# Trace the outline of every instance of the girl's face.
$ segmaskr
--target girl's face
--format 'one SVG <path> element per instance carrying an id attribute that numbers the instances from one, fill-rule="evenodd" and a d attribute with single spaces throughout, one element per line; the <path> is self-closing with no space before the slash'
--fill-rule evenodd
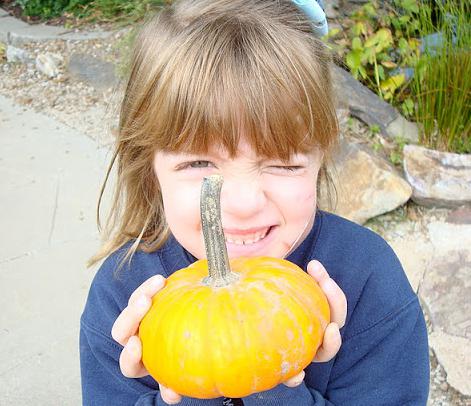
<path id="1" fill-rule="evenodd" d="M 186 250 L 199 259 L 206 258 L 200 216 L 200 193 L 203 177 L 219 172 L 224 178 L 221 194 L 221 207 L 222 221 L 229 257 L 248 256 L 259 256 L 284 257 L 301 243 L 312 227 L 315 213 L 317 176 L 321 165 L 322 154 L 318 151 L 308 154 L 294 155 L 288 164 L 277 160 L 269 160 L 258 157 L 248 143 L 243 140 L 239 144 L 238 153 L 232 160 L 224 150 L 215 149 L 206 154 L 192 154 L 157 152 L 154 159 L 154 169 L 161 188 L 166 219 L 172 233 L 177 240 Z"/>

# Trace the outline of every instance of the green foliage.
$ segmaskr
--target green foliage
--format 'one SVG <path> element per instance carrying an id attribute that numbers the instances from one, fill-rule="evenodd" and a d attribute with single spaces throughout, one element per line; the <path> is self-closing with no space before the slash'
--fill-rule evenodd
<path id="1" fill-rule="evenodd" d="M 406 87 L 406 77 L 398 68 L 409 66 L 418 58 L 419 48 L 419 42 L 415 39 L 405 36 L 411 33 L 415 33 L 417 29 L 417 18 L 418 8 L 416 0 L 393 0 L 393 7 L 389 7 L 386 2 L 382 7 L 386 6 L 386 10 L 380 8 L 378 1 L 372 0 L 361 7 L 353 14 L 348 22 L 345 37 L 336 41 L 334 36 L 333 42 L 337 45 L 335 48 L 348 67 L 355 78 L 359 79 L 372 89 L 382 98 L 390 102 L 398 104 L 402 102 L 400 91 Z M 405 106 L 405 111 L 410 113 L 410 104 Z"/>
<path id="2" fill-rule="evenodd" d="M 471 152 L 471 110 L 471 84 L 471 6 L 465 2 L 454 0 L 393 0 L 385 1 L 371 0 L 358 8 L 344 24 L 346 30 L 329 33 L 326 39 L 351 71 L 352 75 L 378 94 L 380 97 L 399 108 L 403 115 L 419 122 L 422 130 L 421 141 L 424 145 L 434 148 L 460 152 Z M 445 45 L 439 49 L 439 53 L 421 53 L 421 39 L 430 33 L 442 32 Z M 406 79 L 406 68 L 411 68 L 415 71 L 412 79 Z M 400 154 L 395 152 L 390 158 L 396 164 L 399 160 Z"/>
<path id="3" fill-rule="evenodd" d="M 67 12 L 75 7 L 83 6 L 91 2 L 93 0 L 17 0 L 16 3 L 18 5 L 23 9 L 23 13 L 28 16 L 34 16 L 39 17 L 43 19 L 48 19 L 60 16 L 65 12 Z"/>
<path id="4" fill-rule="evenodd" d="M 116 22 L 120 22 L 131 23 L 142 18 L 148 13 L 170 0 L 17 0 L 16 4 L 22 7 L 24 14 L 28 16 L 35 16 L 45 20 L 69 14 L 87 21 Z"/>
<path id="5" fill-rule="evenodd" d="M 462 3 L 454 3 L 448 0 L 440 5 L 440 19 L 433 26 L 429 8 L 425 8 L 421 10 L 420 16 L 424 33 L 435 31 L 441 32 L 443 43 L 441 48 L 428 51 L 422 54 L 416 66 L 416 72 L 412 85 L 413 94 L 416 100 L 416 120 L 422 124 L 421 143 L 432 148 L 463 153 L 471 153 L 471 15 Z"/>

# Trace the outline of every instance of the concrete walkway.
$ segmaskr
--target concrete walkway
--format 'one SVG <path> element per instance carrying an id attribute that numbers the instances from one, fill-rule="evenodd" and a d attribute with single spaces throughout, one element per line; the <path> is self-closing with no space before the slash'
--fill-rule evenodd
<path id="1" fill-rule="evenodd" d="M 68 40 L 84 40 L 102 38 L 107 38 L 112 32 L 100 31 L 87 31 L 85 32 L 73 29 L 69 29 L 59 26 L 52 26 L 44 24 L 37 24 L 31 25 L 14 17 L 10 16 L 8 12 L 0 8 L 0 42 L 2 42 L 14 45 L 18 45 L 32 40 L 37 41 L 46 41 L 59 39 Z"/>
<path id="2" fill-rule="evenodd" d="M 0 371 L 1 405 L 77 405 L 81 404 L 78 350 L 79 319 L 90 283 L 95 271 L 86 269 L 86 260 L 99 245 L 95 223 L 95 204 L 109 153 L 85 136 L 41 114 L 13 105 L 12 101 L 0 96 L 0 170 L 1 178 L 0 199 L 1 203 L 0 222 L 3 233 L 0 255 Z"/>

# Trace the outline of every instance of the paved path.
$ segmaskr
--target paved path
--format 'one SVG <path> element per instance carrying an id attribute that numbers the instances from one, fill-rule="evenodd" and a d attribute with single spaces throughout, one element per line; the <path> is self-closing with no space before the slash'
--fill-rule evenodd
<path id="1" fill-rule="evenodd" d="M 0 188 L 2 240 L 0 248 L 0 371 L 1 405 L 79 405 L 81 401 L 78 353 L 78 323 L 90 282 L 95 270 L 86 270 L 85 262 L 99 244 L 95 224 L 95 202 L 109 153 L 85 136 L 45 116 L 12 104 L 11 100 L 0 96 Z"/>
<path id="2" fill-rule="evenodd" d="M 72 29 L 67 29 L 60 26 L 54 26 L 43 24 L 37 24 L 31 25 L 14 17 L 10 16 L 8 12 L 0 8 L 0 41 L 14 45 L 18 45 L 32 40 L 37 41 L 45 41 L 57 39 L 72 40 L 84 40 L 88 39 L 105 38 L 112 33 L 98 30 L 86 32 Z"/>

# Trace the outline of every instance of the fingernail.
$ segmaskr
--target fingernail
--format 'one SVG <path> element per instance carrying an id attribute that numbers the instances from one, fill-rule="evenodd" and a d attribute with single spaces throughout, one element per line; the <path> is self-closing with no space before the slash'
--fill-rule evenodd
<path id="1" fill-rule="evenodd" d="M 152 282 L 153 287 L 156 288 L 160 287 L 164 282 L 164 277 L 162 275 L 158 275 L 156 276 L 155 276 Z"/>

